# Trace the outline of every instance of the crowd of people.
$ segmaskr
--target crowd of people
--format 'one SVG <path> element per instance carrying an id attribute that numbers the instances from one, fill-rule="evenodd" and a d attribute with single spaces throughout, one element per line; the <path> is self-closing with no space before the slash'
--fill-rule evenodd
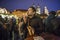
<path id="1" fill-rule="evenodd" d="M 3 18 L 0 16 L 0 40 L 25 40 L 27 37 L 32 36 L 39 36 L 43 33 L 47 33 L 52 34 L 59 36 L 60 36 L 60 26 L 59 28 L 60 24 L 60 18 L 58 16 L 54 16 L 56 15 L 56 12 L 55 11 L 51 11 L 49 14 L 49 15 L 44 21 L 43 23 L 43 20 L 39 17 L 38 17 L 34 14 L 36 14 L 36 11 L 34 7 L 29 7 L 27 14 L 27 16 L 25 15 L 21 18 L 18 19 L 18 23 L 16 23 L 17 20 L 13 17 L 9 19 L 7 17 Z"/>

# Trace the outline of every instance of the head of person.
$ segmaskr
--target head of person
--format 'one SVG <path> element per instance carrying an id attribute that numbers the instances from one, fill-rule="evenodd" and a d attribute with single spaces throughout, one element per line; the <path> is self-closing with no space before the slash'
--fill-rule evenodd
<path id="1" fill-rule="evenodd" d="M 28 8 L 28 14 L 27 12 L 28 16 L 34 16 L 36 12 L 36 11 L 35 7 L 32 6 Z"/>
<path id="2" fill-rule="evenodd" d="M 54 11 L 52 11 L 48 14 L 56 15 L 56 12 Z"/>

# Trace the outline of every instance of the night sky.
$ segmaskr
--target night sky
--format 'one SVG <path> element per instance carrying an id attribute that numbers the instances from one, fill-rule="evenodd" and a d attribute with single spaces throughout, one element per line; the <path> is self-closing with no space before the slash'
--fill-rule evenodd
<path id="1" fill-rule="evenodd" d="M 16 9 L 28 9 L 31 5 L 32 7 L 33 1 L 36 6 L 38 5 L 38 2 L 41 8 L 42 11 L 44 7 L 44 6 L 48 6 L 47 7 L 49 11 L 55 10 L 53 11 L 60 10 L 60 0 L 33 0 L 35 1 L 31 0 L 0 0 L 0 7 L 2 7 L 8 9 L 10 11 L 12 11 Z"/>

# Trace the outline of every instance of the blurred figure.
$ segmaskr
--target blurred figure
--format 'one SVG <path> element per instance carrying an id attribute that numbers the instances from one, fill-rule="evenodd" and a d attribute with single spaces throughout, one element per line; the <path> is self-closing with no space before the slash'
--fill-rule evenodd
<path id="1" fill-rule="evenodd" d="M 58 10 L 57 13 L 58 14 L 56 18 L 52 20 L 51 24 L 52 22 L 54 29 L 54 34 L 58 36 L 60 36 L 60 15 L 59 17 L 60 13 L 60 10 Z"/>
<path id="2" fill-rule="evenodd" d="M 50 22 L 57 17 L 55 16 L 56 14 L 56 12 L 55 11 L 51 11 L 49 14 L 49 15 L 45 21 L 45 31 L 49 33 L 52 33 L 53 32 L 53 28 L 54 28 L 52 23 Z"/>
<path id="3" fill-rule="evenodd" d="M 4 22 L 3 24 L 3 28 L 2 32 L 3 30 L 2 35 L 2 40 L 8 40 L 8 33 L 7 26 Z"/>
<path id="4" fill-rule="evenodd" d="M 8 23 L 8 18 L 6 16 L 4 19 L 5 23 Z"/>
<path id="5" fill-rule="evenodd" d="M 4 23 L 0 22 L 0 40 L 2 40 L 2 34 L 3 30 L 2 32 L 3 28 L 3 24 Z"/>
<path id="6" fill-rule="evenodd" d="M 43 24 L 41 19 L 35 15 L 36 14 L 36 11 L 34 7 L 29 7 L 29 9 L 28 9 L 28 13 L 27 13 L 28 16 L 23 16 L 23 23 L 21 28 L 23 33 L 24 39 L 27 38 L 28 35 L 32 36 L 32 35 L 36 35 L 39 36 L 43 31 L 44 30 Z M 31 33 L 34 30 L 34 34 L 31 35 L 29 33 Z M 31 28 L 30 30 L 28 29 Z M 31 30 L 31 31 L 30 31 Z M 30 32 L 29 31 L 30 31 Z"/>
<path id="7" fill-rule="evenodd" d="M 4 31 L 3 25 L 4 21 L 1 15 L 0 16 L 0 39 L 3 40 L 4 36 L 3 38 L 3 31 L 4 33 L 3 29 Z"/>
<path id="8" fill-rule="evenodd" d="M 0 14 L 0 22 L 4 23 L 4 20 Z"/>

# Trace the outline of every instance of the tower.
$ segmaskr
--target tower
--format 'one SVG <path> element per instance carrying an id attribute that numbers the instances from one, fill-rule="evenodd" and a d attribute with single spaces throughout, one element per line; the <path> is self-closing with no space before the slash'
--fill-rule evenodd
<path id="1" fill-rule="evenodd" d="M 38 5 L 36 8 L 36 12 L 37 14 L 41 14 L 41 12 L 39 4 Z"/>
<path id="2" fill-rule="evenodd" d="M 49 14 L 47 7 L 45 5 L 44 9 L 44 13 L 48 15 L 49 15 L 48 12 Z"/>

